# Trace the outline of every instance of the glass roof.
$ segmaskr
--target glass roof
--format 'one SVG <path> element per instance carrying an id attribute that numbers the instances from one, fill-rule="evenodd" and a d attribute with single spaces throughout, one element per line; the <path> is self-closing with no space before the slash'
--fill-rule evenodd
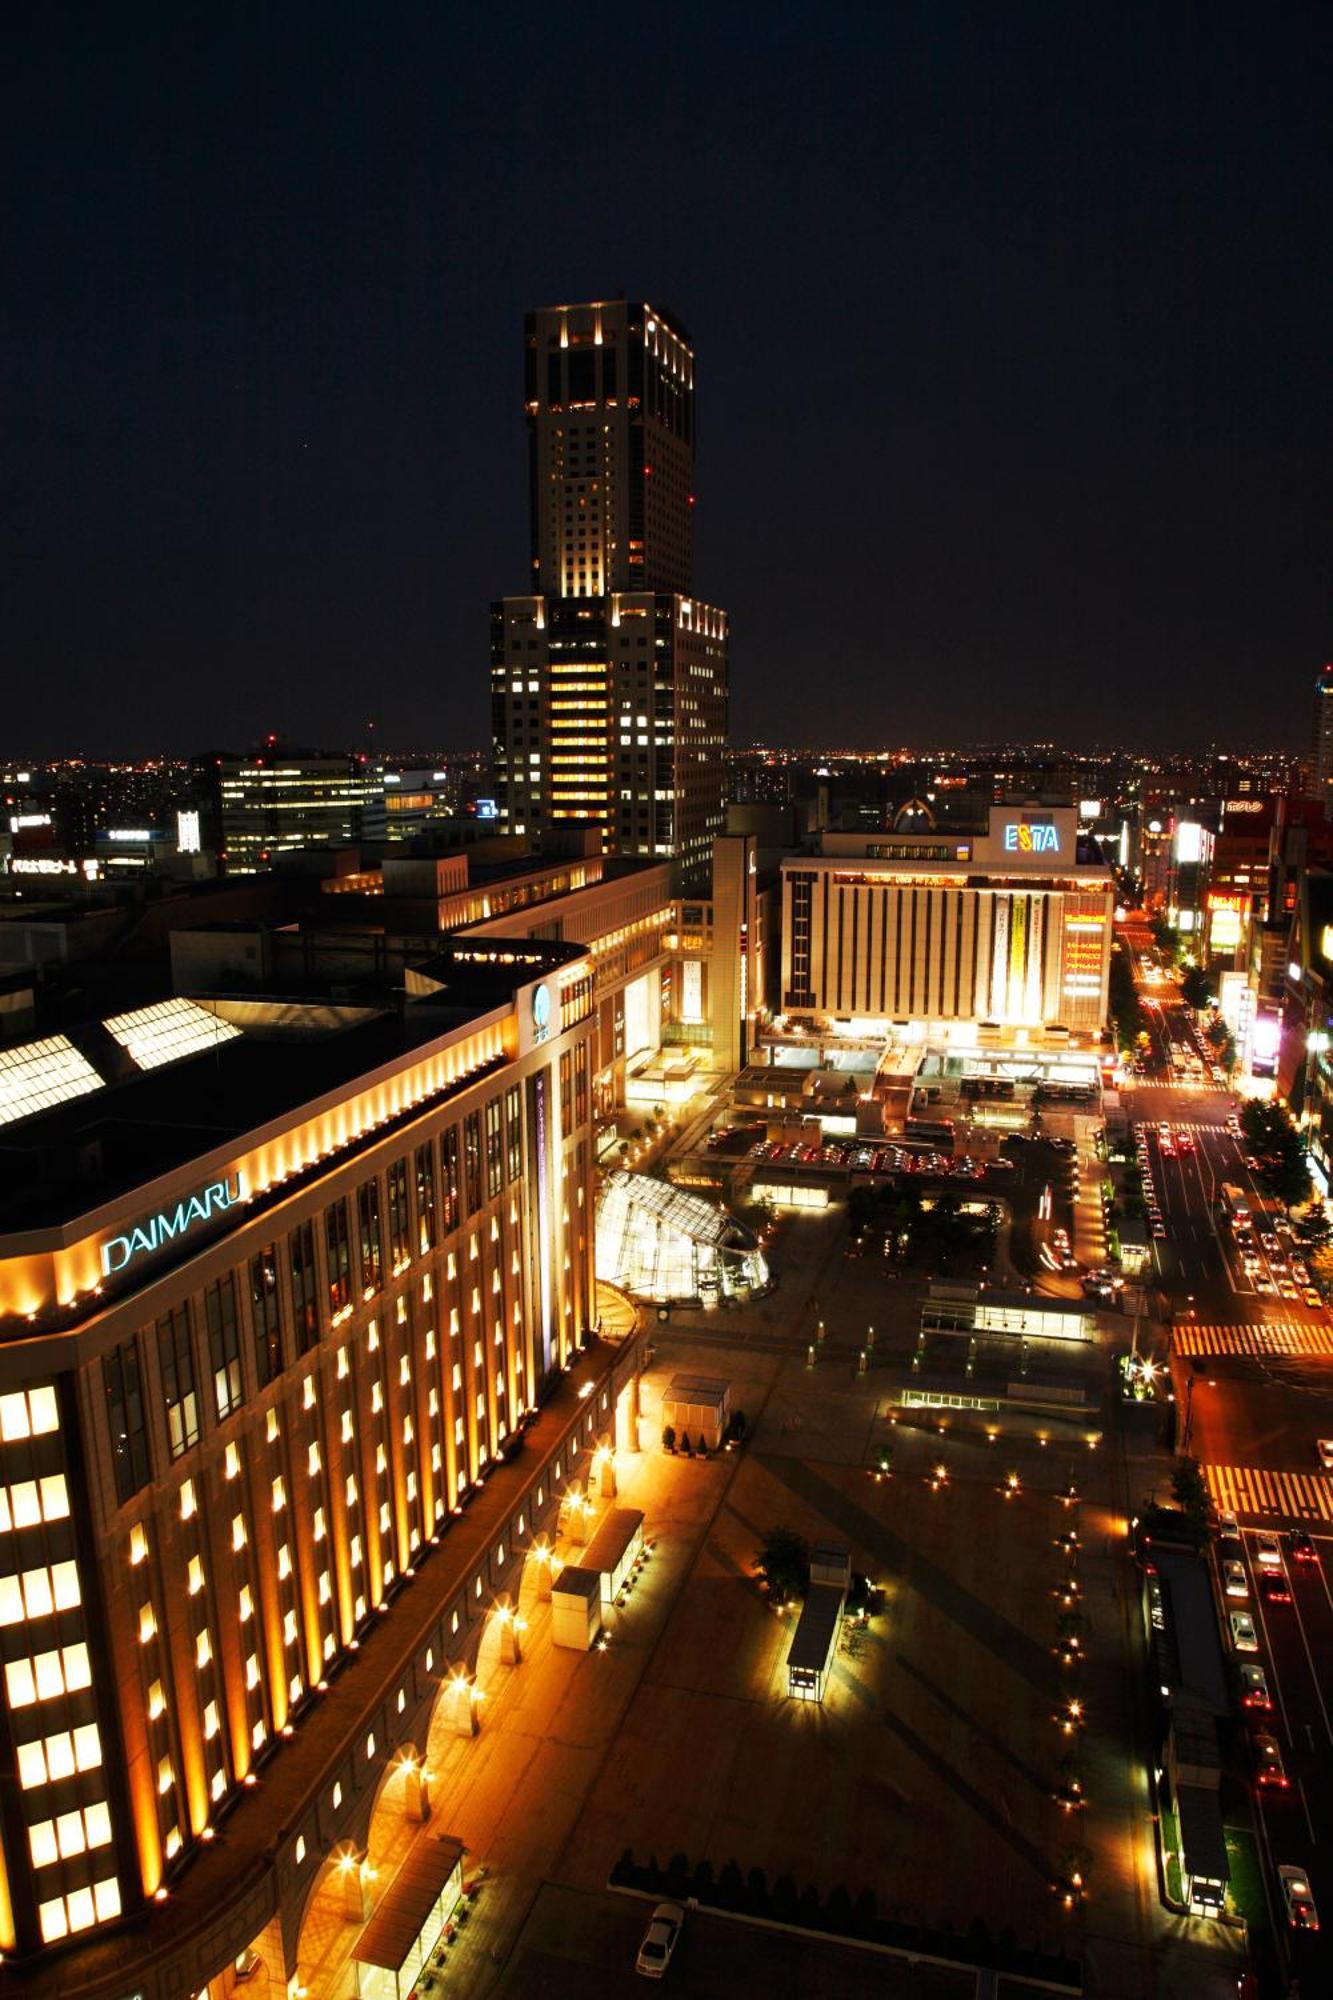
<path id="1" fill-rule="evenodd" d="M 58 1035 L 0 1051 L 0 1125 L 11 1123 L 104 1087 L 104 1080 L 66 1036 Z"/>
<path id="2" fill-rule="evenodd" d="M 174 998 L 105 1020 L 105 1028 L 141 1069 L 149 1070 L 207 1050 L 240 1036 L 241 1030 L 189 999 Z"/>

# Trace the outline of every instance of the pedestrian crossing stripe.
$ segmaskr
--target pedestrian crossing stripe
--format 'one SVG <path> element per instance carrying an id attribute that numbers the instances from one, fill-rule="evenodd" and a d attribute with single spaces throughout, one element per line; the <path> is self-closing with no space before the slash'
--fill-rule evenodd
<path id="1" fill-rule="evenodd" d="M 1315 1473 L 1287 1472 L 1251 1467 L 1209 1466 L 1202 1467 L 1214 1506 L 1241 1515 L 1276 1515 L 1300 1521 L 1314 1519 L 1333 1522 L 1333 1482 Z"/>
<path id="2" fill-rule="evenodd" d="M 1204 1325 L 1185 1321 L 1174 1328 L 1172 1338 L 1175 1351 L 1182 1356 L 1243 1355 L 1259 1357 L 1292 1356 L 1333 1357 L 1333 1326 L 1317 1322 L 1257 1323 L 1234 1325 Z"/>

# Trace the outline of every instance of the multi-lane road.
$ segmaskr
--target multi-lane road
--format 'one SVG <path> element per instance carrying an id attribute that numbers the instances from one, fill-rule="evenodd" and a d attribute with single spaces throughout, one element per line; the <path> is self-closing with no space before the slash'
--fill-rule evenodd
<path id="1" fill-rule="evenodd" d="M 1146 1138 L 1147 1165 L 1163 1233 L 1152 1238 L 1156 1276 L 1172 1332 L 1172 1360 L 1183 1441 L 1202 1464 L 1215 1504 L 1238 1518 L 1248 1596 L 1228 1601 L 1251 1612 L 1274 1708 L 1262 1722 L 1278 1740 L 1290 1785 L 1256 1792 L 1256 1821 L 1275 1925 L 1300 1994 L 1333 1993 L 1333 1479 L 1320 1468 L 1314 1441 L 1333 1437 L 1333 1318 L 1281 1292 L 1298 1250 L 1284 1233 L 1265 1251 L 1257 1219 L 1264 1214 L 1264 1195 L 1245 1163 L 1244 1145 L 1227 1129 L 1233 1106 L 1230 1093 L 1199 1081 L 1193 1034 L 1177 989 L 1167 980 L 1142 981 L 1151 1042 L 1143 1073 L 1122 1095 L 1126 1110 Z M 1324 1927 L 1317 1937 L 1287 1932 L 1276 1870 L 1282 1863 L 1308 1868 Z M 1218 1214 L 1217 1200 L 1224 1182 L 1241 1188 L 1256 1221 L 1251 1237 L 1237 1239 Z M 1287 1601 L 1271 1598 L 1259 1582 L 1258 1550 L 1264 1533 L 1277 1533 Z M 1294 1530 L 1312 1537 L 1316 1560 L 1297 1561 L 1289 1538 Z M 1136 966 L 1150 946 L 1145 931 L 1130 937 Z"/>

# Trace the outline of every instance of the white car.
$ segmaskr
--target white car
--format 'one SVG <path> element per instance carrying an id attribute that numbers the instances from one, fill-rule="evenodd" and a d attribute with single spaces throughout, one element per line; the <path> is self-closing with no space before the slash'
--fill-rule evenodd
<path id="1" fill-rule="evenodd" d="M 1231 1559 L 1223 1562 L 1222 1566 L 1224 1590 L 1226 1597 L 1243 1599 L 1248 1597 L 1248 1581 L 1243 1563 L 1238 1560 Z"/>
<path id="2" fill-rule="evenodd" d="M 1279 1865 L 1277 1870 L 1289 1925 L 1294 1929 L 1319 1930 L 1319 1920 L 1308 1878 L 1304 1870 L 1288 1865 Z"/>
<path id="3" fill-rule="evenodd" d="M 681 1904 L 663 1903 L 654 1909 L 648 1928 L 641 1943 L 636 1961 L 636 1971 L 641 1975 L 653 1978 L 661 1978 L 665 1972 L 675 1948 L 684 1920 L 685 1912 Z"/>
<path id="4" fill-rule="evenodd" d="M 1325 1438 L 1316 1440 L 1316 1452 L 1321 1470 L 1327 1473 L 1333 1473 L 1333 1439 Z"/>
<path id="5" fill-rule="evenodd" d="M 1227 1509 L 1219 1509 L 1216 1514 L 1216 1533 L 1220 1538 L 1238 1537 L 1239 1531 L 1239 1526 L 1236 1514 L 1232 1511 Z"/>
<path id="6" fill-rule="evenodd" d="M 1276 1570 L 1281 1568 L 1281 1550 L 1278 1536 L 1270 1532 L 1259 1532 L 1255 1538 L 1255 1560 L 1262 1569 Z"/>
<path id="7" fill-rule="evenodd" d="M 1233 1611 L 1228 1615 L 1233 1646 L 1238 1653 L 1257 1653 L 1259 1649 L 1257 1636 L 1253 1622 L 1249 1614 L 1241 1611 Z"/>

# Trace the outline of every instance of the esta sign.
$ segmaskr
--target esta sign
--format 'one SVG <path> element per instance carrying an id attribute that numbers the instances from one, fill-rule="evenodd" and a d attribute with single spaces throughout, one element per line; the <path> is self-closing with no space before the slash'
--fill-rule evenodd
<path id="1" fill-rule="evenodd" d="M 142 1220 L 126 1233 L 112 1238 L 101 1246 L 101 1264 L 104 1277 L 114 1276 L 125 1270 L 139 1256 L 154 1252 L 235 1205 L 243 1196 L 242 1176 L 237 1172 L 228 1178 L 210 1183 L 176 1204 L 174 1208 L 162 1210 Z"/>
<path id="2" fill-rule="evenodd" d="M 1025 821 L 1007 823 L 1003 830 L 1003 847 L 1006 852 L 1037 853 L 1060 853 L 1059 833 L 1053 822 Z"/>
<path id="3" fill-rule="evenodd" d="M 531 1012 L 532 1034 L 534 1043 L 541 1043 L 549 1037 L 551 1024 L 551 999 L 549 987 L 545 982 L 541 982 L 533 990 L 531 998 Z"/>

